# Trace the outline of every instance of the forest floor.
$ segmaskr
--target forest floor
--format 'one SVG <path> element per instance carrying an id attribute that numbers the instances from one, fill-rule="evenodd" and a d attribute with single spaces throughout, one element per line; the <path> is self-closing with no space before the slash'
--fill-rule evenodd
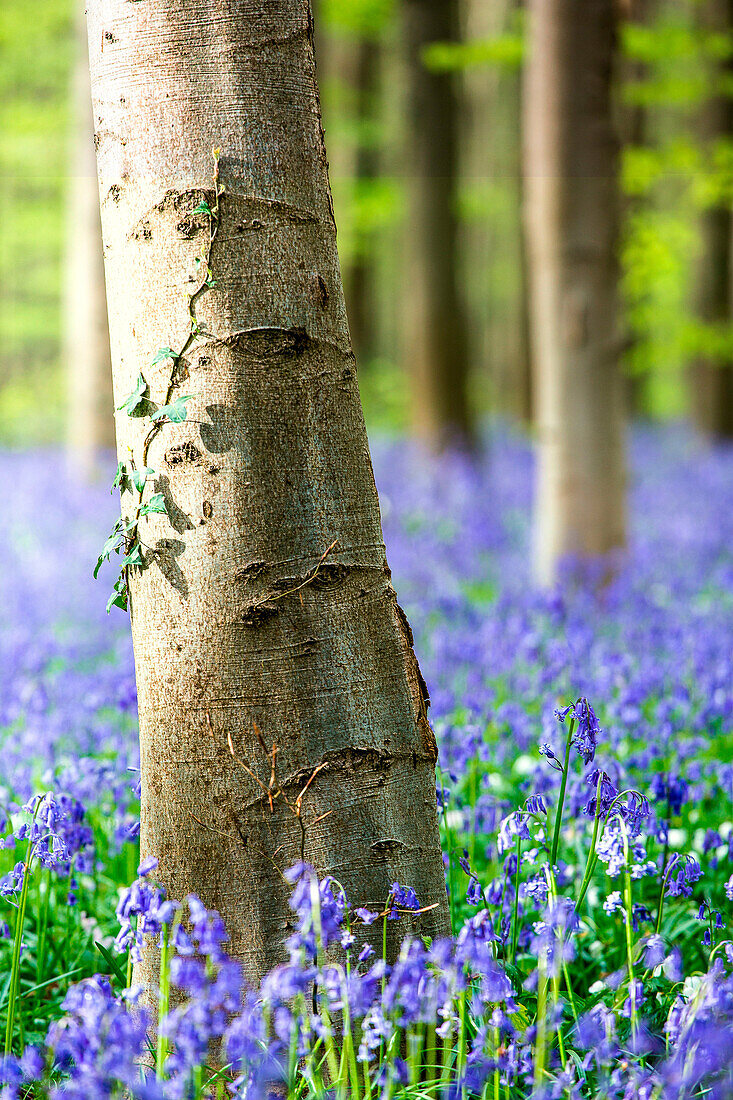
<path id="1" fill-rule="evenodd" d="M 227 1047 L 242 1073 L 241 1096 L 263 1079 L 265 1054 L 294 1095 L 320 1095 L 325 1077 L 340 1073 L 337 1095 L 430 1095 L 458 1080 L 464 1095 L 653 1096 L 692 1095 L 706 1073 L 721 1097 L 729 1094 L 733 954 L 729 944 L 733 904 L 733 449 L 705 450 L 681 429 L 638 431 L 632 440 L 630 546 L 616 581 L 598 600 L 577 583 L 540 594 L 528 581 L 532 458 L 526 441 L 497 430 L 483 460 L 427 459 L 407 443 L 376 441 L 373 450 L 388 556 L 430 692 L 440 751 L 439 800 L 451 911 L 458 955 L 428 956 L 419 944 L 387 981 L 367 958 L 353 968 L 364 984 L 352 996 L 354 1036 L 325 1036 L 305 1008 L 277 993 L 262 1017 L 249 1001 Z M 11 1089 L 83 1063 L 106 1096 L 130 1083 L 104 1060 L 100 1034 L 127 1009 L 113 1000 L 127 980 L 127 952 L 116 954 L 118 892 L 136 880 L 138 807 L 135 685 L 127 616 L 104 611 L 108 590 L 90 574 L 118 504 L 106 486 L 87 488 L 64 475 L 59 453 L 1 453 L 7 519 L 0 551 L 0 836 L 8 834 L 0 852 L 0 1023 L 16 1002 L 6 1050 L 37 1044 L 45 1052 L 6 1075 Z M 153 1095 L 204 1094 L 207 1037 L 224 1031 L 232 990 L 212 1005 L 211 970 L 225 974 L 223 958 L 212 947 L 204 977 L 178 976 L 199 1015 L 188 1047 L 181 1011 L 170 1031 L 179 1045 Z M 343 938 L 343 905 L 322 888 L 323 936 Z M 133 1065 L 145 1035 L 128 1022 L 119 1064 Z M 406 990 L 424 988 L 428 972 L 434 985 L 432 1008 L 413 1008 Z M 153 888 L 154 871 L 137 879 L 137 901 Z M 314 917 L 300 890 L 301 932 Z M 73 984 L 100 972 L 112 982 L 79 987 Z M 30 834 L 36 860 L 22 887 Z M 299 942 L 298 968 L 318 963 Z M 554 712 L 581 698 L 589 700 L 562 718 Z M 409 891 L 396 898 L 403 911 L 415 904 Z M 256 1056 L 241 1036 L 259 1034 Z M 18 905 L 25 907 L 19 960 Z M 168 1053 L 167 1040 L 158 1040 L 158 1061 Z"/>

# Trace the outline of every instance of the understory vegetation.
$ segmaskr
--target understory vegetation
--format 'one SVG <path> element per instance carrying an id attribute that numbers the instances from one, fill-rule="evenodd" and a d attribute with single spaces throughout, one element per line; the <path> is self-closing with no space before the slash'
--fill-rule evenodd
<path id="1" fill-rule="evenodd" d="M 115 503 L 106 493 L 59 482 L 58 463 L 48 453 L 1 456 L 10 519 L 0 553 L 2 753 L 0 757 L 0 1018 L 4 1029 L 1 1100 L 30 1095 L 178 1097 L 224 1096 L 357 1097 L 672 1097 L 733 1095 L 733 945 L 730 940 L 733 887 L 733 499 L 733 452 L 701 448 L 686 433 L 670 430 L 637 434 L 633 442 L 632 541 L 615 581 L 596 598 L 569 582 L 544 595 L 527 578 L 531 460 L 527 444 L 498 429 L 480 463 L 453 456 L 430 462 L 406 443 L 376 443 L 374 450 L 388 554 L 414 629 L 441 752 L 438 792 L 454 938 L 428 944 L 415 935 L 414 912 L 435 903 L 414 883 L 396 883 L 384 899 L 345 898 L 336 880 L 318 881 L 310 867 L 281 868 L 293 886 L 293 924 L 284 964 L 250 990 L 226 954 L 226 929 L 197 899 L 164 899 L 153 859 L 138 867 L 138 783 L 134 677 L 126 617 L 104 614 L 103 592 L 76 563 L 91 559 Z M 143 936 L 156 936 L 162 945 L 159 1026 L 154 1029 L 138 1006 L 132 968 Z M 404 941 L 396 964 L 385 964 L 383 945 L 396 927 Z"/>

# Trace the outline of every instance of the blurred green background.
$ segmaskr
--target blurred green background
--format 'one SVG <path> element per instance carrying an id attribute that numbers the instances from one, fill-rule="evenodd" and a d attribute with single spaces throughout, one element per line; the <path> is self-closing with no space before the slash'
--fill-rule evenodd
<path id="1" fill-rule="evenodd" d="M 698 354 L 725 362 L 733 358 L 731 325 L 701 320 L 694 308 L 694 277 L 700 260 L 700 213 L 733 196 L 733 147 L 725 140 L 706 145 L 696 124 L 699 107 L 720 83 L 720 63 L 730 58 L 730 35 L 700 28 L 697 0 L 667 0 L 645 6 L 643 19 L 630 19 L 623 28 L 618 90 L 619 129 L 624 138 L 623 183 L 625 194 L 623 239 L 624 359 L 631 408 L 636 417 L 684 417 L 689 407 L 688 367 Z M 20 445 L 60 440 L 65 432 L 62 295 L 73 121 L 70 90 L 77 49 L 78 11 L 70 0 L 3 0 L 0 31 L 0 444 Z M 408 355 L 400 321 L 408 292 L 402 266 L 405 239 L 407 114 L 400 0 L 320 0 L 316 10 L 318 67 L 344 277 L 350 307 L 366 284 L 369 324 L 357 339 L 363 397 L 370 428 L 401 430 L 408 425 L 409 395 L 402 364 Z M 422 54 L 426 66 L 455 72 L 460 114 L 460 288 L 466 305 L 472 398 L 479 413 L 518 416 L 517 380 L 523 321 L 519 188 L 519 78 L 523 48 L 523 9 L 511 0 L 465 0 L 458 42 L 433 44 Z"/>

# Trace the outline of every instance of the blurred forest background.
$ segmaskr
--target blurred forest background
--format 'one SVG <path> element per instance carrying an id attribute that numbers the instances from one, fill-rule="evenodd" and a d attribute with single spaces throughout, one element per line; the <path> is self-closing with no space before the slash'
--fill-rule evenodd
<path id="1" fill-rule="evenodd" d="M 483 425 L 494 414 L 532 426 L 533 410 L 522 220 L 521 120 L 526 11 L 518 0 L 318 0 L 315 11 L 318 69 L 344 279 L 368 425 L 372 430 L 418 430 L 434 443 L 441 438 L 424 391 L 432 384 L 419 341 L 452 331 L 444 349 L 453 373 L 436 402 L 468 402 L 452 414 Z M 628 412 L 639 419 L 693 418 L 707 436 L 731 434 L 730 388 L 719 385 L 733 363 L 730 208 L 733 201 L 733 5 L 726 0 L 628 0 L 619 23 L 614 109 L 621 148 L 620 351 Z M 85 295 L 83 225 L 90 206 L 79 193 L 93 176 L 80 15 L 74 0 L 4 0 L 0 28 L 0 444 L 21 445 L 61 441 L 67 432 L 67 367 L 79 350 L 74 335 L 74 308 Z M 433 271 L 432 287 L 421 287 L 420 271 Z M 426 313 L 438 334 L 426 337 Z"/>

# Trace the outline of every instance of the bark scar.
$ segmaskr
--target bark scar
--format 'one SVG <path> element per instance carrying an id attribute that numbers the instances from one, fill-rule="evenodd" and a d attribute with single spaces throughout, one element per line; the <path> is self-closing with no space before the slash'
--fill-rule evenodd
<path id="1" fill-rule="evenodd" d="M 429 692 L 414 651 L 414 637 L 407 616 L 397 601 L 396 595 L 392 589 L 393 599 L 398 630 L 403 643 L 405 670 L 413 704 L 416 724 L 419 730 L 423 747 L 434 765 L 438 759 L 438 751 L 436 739 L 428 718 L 428 708 L 430 704 Z"/>

